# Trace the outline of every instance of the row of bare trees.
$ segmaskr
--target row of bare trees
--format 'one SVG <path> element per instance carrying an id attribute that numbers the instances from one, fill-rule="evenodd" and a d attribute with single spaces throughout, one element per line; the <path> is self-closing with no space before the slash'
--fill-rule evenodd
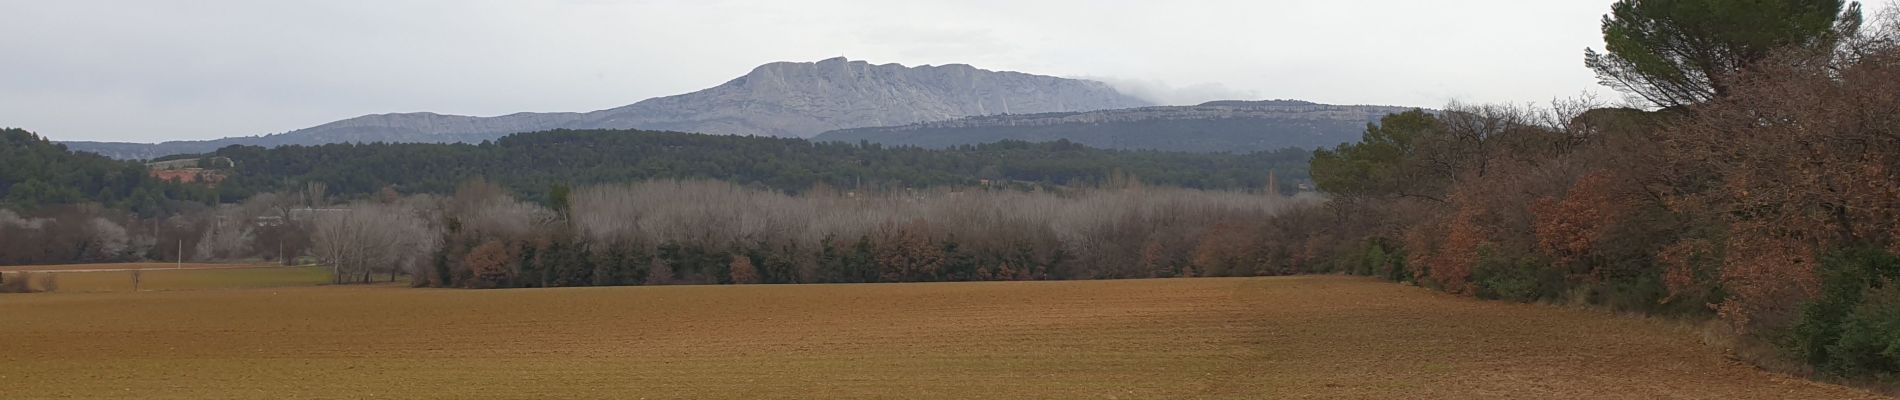
<path id="1" fill-rule="evenodd" d="M 152 246 L 152 236 L 132 234 L 120 221 L 129 219 L 118 213 L 92 206 L 64 206 L 45 209 L 33 214 L 26 215 L 0 208 L 0 264 L 30 264 L 119 261 L 136 258 Z"/>
<path id="2" fill-rule="evenodd" d="M 420 196 L 397 202 L 364 202 L 322 211 L 312 219 L 312 253 L 332 267 L 332 278 L 335 283 L 354 282 L 369 283 L 379 274 L 386 274 L 389 281 L 396 281 L 400 275 L 417 273 L 435 250 L 438 236 L 430 222 L 434 216 L 427 204 L 433 201 L 431 196 Z"/>
<path id="3" fill-rule="evenodd" d="M 493 185 L 473 182 L 439 203 L 441 248 L 427 272 L 417 275 L 417 284 L 458 287 L 522 287 L 688 283 L 784 283 L 1133 278 L 1193 275 L 1252 275 L 1287 271 L 1260 267 L 1238 255 L 1201 256 L 1244 246 L 1231 235 L 1271 223 L 1271 216 L 1292 208 L 1317 204 L 1316 198 L 1131 186 L 1060 193 L 947 189 L 890 193 L 844 193 L 820 188 L 797 196 L 713 181 L 651 181 L 631 184 L 581 188 L 550 208 L 518 201 Z"/>

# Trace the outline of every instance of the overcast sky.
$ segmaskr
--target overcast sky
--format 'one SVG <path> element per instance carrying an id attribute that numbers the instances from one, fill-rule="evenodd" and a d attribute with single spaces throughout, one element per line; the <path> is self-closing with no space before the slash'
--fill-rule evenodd
<path id="1" fill-rule="evenodd" d="M 1167 103 L 1183 104 L 1215 99 L 1295 98 L 1328 103 L 1440 106 L 1448 102 L 1544 102 L 1589 91 L 1606 93 L 1582 65 L 1583 48 L 1601 46 L 1598 22 L 1611 0 L 1497 0 L 971 1 L 815 0 L 758 2 L 629 0 L 505 1 L 276 1 L 228 0 L 162 1 L 0 0 L 0 126 L 23 127 L 57 140 L 161 141 L 277 133 L 370 113 L 426 111 L 487 116 L 523 111 L 591 111 L 714 86 L 772 61 L 814 61 L 839 55 L 875 63 L 928 64 L 964 63 L 983 68 L 1103 80 Z"/>

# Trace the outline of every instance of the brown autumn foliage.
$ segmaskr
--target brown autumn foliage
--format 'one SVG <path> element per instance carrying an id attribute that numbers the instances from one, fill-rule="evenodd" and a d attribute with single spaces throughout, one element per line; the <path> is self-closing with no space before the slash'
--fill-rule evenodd
<path id="1" fill-rule="evenodd" d="M 1193 251 L 1192 260 L 1195 269 L 1204 275 L 1215 276 L 1249 276 L 1257 274 L 1256 267 L 1262 265 L 1256 257 L 1257 240 L 1252 230 L 1246 225 L 1235 223 L 1219 223 L 1210 228 Z"/>
<path id="2" fill-rule="evenodd" d="M 1797 304 L 1813 297 L 1819 287 L 1814 265 L 1820 253 L 1850 246 L 1873 245 L 1900 252 L 1900 143 L 1900 52 L 1888 50 L 1840 67 L 1817 62 L 1807 54 L 1787 54 L 1738 79 L 1734 96 L 1696 108 L 1694 116 L 1666 131 L 1666 146 L 1679 157 L 1671 167 L 1716 184 L 1682 187 L 1672 205 L 1681 210 L 1719 216 L 1728 224 L 1729 233 L 1720 281 L 1731 296 L 1719 306 L 1722 316 L 1744 330 L 1785 327 L 1798 315 Z"/>
<path id="3" fill-rule="evenodd" d="M 1165 254 L 1165 248 L 1157 241 L 1150 239 L 1142 247 L 1140 259 L 1140 265 L 1142 269 L 1148 271 L 1147 277 L 1156 278 L 1174 277 L 1177 273 L 1176 268 Z"/>
<path id="4" fill-rule="evenodd" d="M 1402 247 L 1405 251 L 1404 259 L 1406 268 L 1406 277 L 1418 283 L 1432 283 L 1436 281 L 1431 275 L 1430 266 L 1436 262 L 1436 257 L 1444 239 L 1442 224 L 1438 219 L 1416 223 L 1406 228 L 1401 234 L 1399 239 Z M 1380 238 L 1376 235 L 1369 235 L 1359 241 L 1371 241 Z M 1345 258 L 1350 255 L 1342 253 L 1339 258 Z"/>
<path id="5" fill-rule="evenodd" d="M 514 281 L 516 272 L 512 264 L 514 256 L 509 252 L 509 247 L 499 241 L 489 241 L 471 250 L 462 261 L 463 265 L 472 273 L 472 278 L 468 284 L 477 288 L 494 288 L 507 286 Z"/>
<path id="6" fill-rule="evenodd" d="M 904 224 L 887 224 L 879 233 L 875 256 L 884 280 L 894 282 L 905 282 L 935 280 L 944 259 L 942 249 L 931 240 L 931 225 L 926 221 L 919 218 Z"/>
<path id="7" fill-rule="evenodd" d="M 1673 302 L 1681 300 L 1698 301 L 1710 299 L 1720 284 L 1714 277 L 1720 274 L 1720 256 L 1717 252 L 1717 246 L 1714 242 L 1704 239 L 1690 239 L 1673 243 L 1662 249 L 1656 257 L 1664 270 L 1664 283 L 1668 294 L 1662 301 Z"/>
<path id="8" fill-rule="evenodd" d="M 1434 224 L 1425 226 L 1419 234 L 1437 236 L 1436 246 L 1423 248 L 1417 259 L 1437 286 L 1455 293 L 1476 293 L 1470 284 L 1484 258 L 1511 259 L 1532 254 L 1536 241 L 1534 204 L 1539 197 L 1546 197 L 1560 189 L 1570 176 L 1568 165 L 1555 160 L 1529 161 L 1508 157 L 1500 157 L 1485 163 L 1491 166 L 1492 172 L 1481 175 L 1469 174 L 1453 186 L 1447 203 L 1439 207 L 1446 216 Z"/>
<path id="9" fill-rule="evenodd" d="M 1488 228 L 1480 223 L 1480 217 L 1482 210 L 1474 206 L 1465 206 L 1459 208 L 1448 222 L 1444 230 L 1445 239 L 1437 257 L 1429 259 L 1430 276 L 1441 288 L 1454 293 L 1471 293 L 1468 283 L 1474 268 L 1478 265 L 1480 252 L 1487 246 L 1490 237 Z"/>
<path id="10" fill-rule="evenodd" d="M 1530 207 L 1535 219 L 1534 225 L 1539 251 L 1561 265 L 1573 265 L 1587 258 L 1600 246 L 1609 239 L 1614 227 L 1627 207 L 1620 203 L 1623 199 L 1616 195 L 1618 183 L 1608 173 L 1600 171 L 1584 175 L 1560 198 L 1548 196 L 1539 199 Z"/>
<path id="11" fill-rule="evenodd" d="M 731 282 L 733 284 L 755 284 L 759 283 L 759 272 L 750 258 L 742 255 L 734 255 L 729 265 Z"/>
<path id="12" fill-rule="evenodd" d="M 1890 46 L 1842 61 L 1812 54 L 1783 54 L 1736 77 L 1733 94 L 1704 104 L 1652 112 L 1604 108 L 1573 112 L 1524 112 L 1498 108 L 1454 109 L 1438 114 L 1436 124 L 1420 124 L 1416 115 L 1393 120 L 1423 129 L 1368 131 L 1368 142 L 1383 146 L 1351 148 L 1314 161 L 1315 176 L 1329 176 L 1350 195 L 1328 205 L 1335 222 L 1303 234 L 1307 251 L 1291 253 L 1300 264 L 1310 256 L 1338 271 L 1372 274 L 1399 260 L 1405 272 L 1388 276 L 1457 293 L 1524 301 L 1555 300 L 1605 305 L 1617 309 L 1706 316 L 1728 323 L 1749 342 L 1771 342 L 1835 373 L 1893 369 L 1892 364 L 1870 355 L 1828 355 L 1847 343 L 1877 343 L 1894 332 L 1856 300 L 1894 282 L 1878 261 L 1878 251 L 1900 252 L 1900 49 Z M 1383 175 L 1358 173 L 1398 167 L 1427 169 L 1443 180 L 1375 181 Z"/>

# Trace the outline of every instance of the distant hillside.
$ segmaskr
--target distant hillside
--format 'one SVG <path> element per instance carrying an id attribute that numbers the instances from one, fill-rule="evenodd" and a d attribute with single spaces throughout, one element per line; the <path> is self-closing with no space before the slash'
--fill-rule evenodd
<path id="1" fill-rule="evenodd" d="M 95 142 L 67 142 L 71 148 L 119 158 L 147 159 L 172 154 L 205 153 L 229 145 L 277 146 L 340 143 L 474 143 L 515 133 L 556 129 L 639 129 L 739 135 L 806 137 L 834 129 L 911 124 L 979 115 L 1085 111 L 1146 106 L 1151 104 L 1120 93 L 1100 82 L 980 69 L 964 64 L 910 67 L 834 58 L 813 63 L 778 62 L 759 66 L 748 74 L 715 87 L 691 93 L 650 99 L 622 107 L 583 113 L 520 113 L 494 117 L 478 117 L 424 113 L 380 114 L 357 117 L 275 135 L 147 144 Z"/>
<path id="2" fill-rule="evenodd" d="M 25 130 L 5 128 L 0 130 L 0 209 L 30 211 L 44 206 L 77 204 L 89 202 L 151 214 L 176 208 L 171 200 L 206 202 L 216 199 L 216 193 L 206 188 L 178 184 L 152 177 L 145 165 L 127 161 L 109 159 L 95 154 L 76 153 Z"/>
<path id="3" fill-rule="evenodd" d="M 865 142 L 938 148 L 1011 140 L 1042 142 L 1064 139 L 1098 148 L 1204 152 L 1249 152 L 1293 147 L 1311 149 L 1359 140 L 1367 125 L 1385 115 L 1411 110 L 1405 107 L 1328 105 L 1294 100 L 1216 101 L 1194 106 L 1169 106 L 1078 112 L 981 116 L 887 127 L 844 129 L 824 133 L 814 137 L 815 141 Z"/>

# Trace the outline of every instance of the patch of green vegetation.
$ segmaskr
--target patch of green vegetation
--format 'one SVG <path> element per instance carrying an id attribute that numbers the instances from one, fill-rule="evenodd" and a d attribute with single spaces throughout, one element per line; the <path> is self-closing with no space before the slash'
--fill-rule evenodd
<path id="1" fill-rule="evenodd" d="M 137 290 L 146 291 L 226 289 L 314 286 L 330 281 L 330 271 L 327 267 L 307 266 L 303 267 L 269 267 L 220 269 L 152 270 L 136 271 L 80 272 L 46 273 L 57 277 L 60 292 L 126 292 L 134 290 L 134 277 L 137 276 Z"/>

